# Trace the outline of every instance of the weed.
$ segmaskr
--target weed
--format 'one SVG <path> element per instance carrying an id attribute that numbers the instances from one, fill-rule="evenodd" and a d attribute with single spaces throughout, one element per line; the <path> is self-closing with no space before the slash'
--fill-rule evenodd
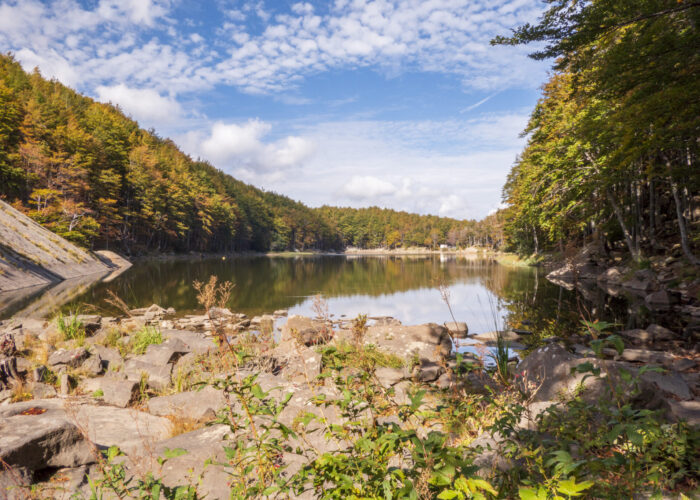
<path id="1" fill-rule="evenodd" d="M 166 417 L 170 422 L 170 437 L 174 437 L 183 434 L 202 428 L 205 424 L 199 420 L 181 416 L 173 415 L 169 415 Z"/>
<path id="2" fill-rule="evenodd" d="M 75 340 L 80 347 L 84 344 L 86 334 L 83 322 L 78 317 L 78 310 L 75 313 L 66 317 L 60 312 L 56 322 L 58 330 L 62 335 L 64 340 Z"/>
<path id="3" fill-rule="evenodd" d="M 129 348 L 135 354 L 139 355 L 144 353 L 149 345 L 157 344 L 161 344 L 163 341 L 162 335 L 159 329 L 153 326 L 144 326 L 143 328 L 131 336 Z"/>
<path id="4" fill-rule="evenodd" d="M 92 393 L 92 397 L 96 398 L 100 398 L 104 396 L 104 393 L 102 389 L 98 389 Z"/>
<path id="5" fill-rule="evenodd" d="M 367 314 L 360 314 L 353 320 L 352 327 L 352 335 L 353 341 L 355 345 L 358 350 L 364 343 L 364 338 L 367 332 Z"/>

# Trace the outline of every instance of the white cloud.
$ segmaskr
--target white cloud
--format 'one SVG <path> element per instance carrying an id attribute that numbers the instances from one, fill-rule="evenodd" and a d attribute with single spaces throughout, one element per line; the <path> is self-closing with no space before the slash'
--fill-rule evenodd
<path id="1" fill-rule="evenodd" d="M 355 200 L 360 200 L 367 201 L 378 197 L 396 193 L 397 189 L 393 184 L 373 176 L 352 176 L 347 184 L 344 185 L 341 191 L 346 196 Z"/>
<path id="2" fill-rule="evenodd" d="M 99 86 L 96 90 L 99 100 L 119 105 L 123 110 L 139 121 L 145 122 L 149 125 L 156 123 L 161 123 L 171 120 L 175 121 L 180 118 L 183 112 L 179 103 L 172 97 L 166 97 L 151 89 L 142 89 L 130 88 L 123 84 L 119 84 L 111 87 Z"/>
<path id="3" fill-rule="evenodd" d="M 183 147 L 190 152 L 210 161 L 218 167 L 230 172 L 237 171 L 238 175 L 249 178 L 264 174 L 267 179 L 280 179 L 280 171 L 301 165 L 313 155 L 316 149 L 315 143 L 307 138 L 298 136 L 287 136 L 274 141 L 265 141 L 265 137 L 271 132 L 272 126 L 268 123 L 256 119 L 241 123 L 231 123 L 217 122 L 213 124 L 208 132 L 193 132 L 182 138 Z"/>

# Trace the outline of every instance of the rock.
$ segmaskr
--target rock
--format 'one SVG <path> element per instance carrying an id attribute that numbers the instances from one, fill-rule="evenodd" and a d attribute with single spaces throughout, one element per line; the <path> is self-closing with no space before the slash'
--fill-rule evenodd
<path id="1" fill-rule="evenodd" d="M 211 307 L 208 312 L 208 317 L 213 320 L 227 320 L 232 319 L 234 315 L 229 309 L 225 308 L 215 307 Z"/>
<path id="2" fill-rule="evenodd" d="M 692 398 L 692 395 L 688 386 L 684 379 L 677 373 L 669 373 L 647 372 L 641 375 L 641 379 L 649 383 L 657 389 L 674 396 L 682 400 L 688 400 Z"/>
<path id="3" fill-rule="evenodd" d="M 641 280 L 636 278 L 632 278 L 621 283 L 622 287 L 634 290 L 644 291 L 648 291 L 654 288 L 654 283 L 649 280 Z"/>
<path id="4" fill-rule="evenodd" d="M 25 468 L 31 471 L 40 470 L 49 467 L 73 467 L 90 463 L 95 460 L 91 447 L 75 424 L 71 422 L 57 400 L 37 400 L 12 404 L 0 408 L 0 458 L 12 467 Z"/>
<path id="5" fill-rule="evenodd" d="M 696 367 L 697 363 L 693 360 L 689 358 L 678 358 L 671 363 L 671 368 L 676 371 L 680 372 L 690 370 Z"/>
<path id="6" fill-rule="evenodd" d="M 270 352 L 270 356 L 276 359 L 276 364 L 280 366 L 282 376 L 285 380 L 302 383 L 307 382 L 313 382 L 320 373 L 321 369 L 321 355 L 314 350 L 308 347 L 299 345 L 293 341 L 282 342 Z"/>
<path id="7" fill-rule="evenodd" d="M 274 311 L 274 316 L 278 316 L 285 317 L 288 315 L 288 311 L 284 309 L 282 309 Z"/>
<path id="8" fill-rule="evenodd" d="M 267 315 L 262 315 L 260 323 L 260 330 L 263 332 L 271 333 L 274 329 L 275 320 L 273 316 Z"/>
<path id="9" fill-rule="evenodd" d="M 305 345 L 310 346 L 329 341 L 332 334 L 330 327 L 322 322 L 313 320 L 303 316 L 294 315 L 289 317 L 287 321 L 281 328 L 281 340 L 286 341 L 292 339 L 297 339 Z"/>
<path id="10" fill-rule="evenodd" d="M 494 471 L 498 470 L 505 472 L 513 468 L 513 462 L 506 457 L 503 440 L 498 433 L 492 436 L 486 431 L 472 441 L 469 445 L 469 447 L 480 451 L 473 461 L 474 465 L 478 467 L 477 475 L 486 478 L 492 475 Z"/>
<path id="11" fill-rule="evenodd" d="M 155 397 L 148 400 L 148 412 L 154 415 L 164 416 L 171 415 L 188 418 L 196 420 L 201 420 L 213 418 L 218 410 L 222 408 L 227 404 L 223 392 L 212 387 L 207 386 L 198 391 L 189 391 L 166 396 Z"/>
<path id="12" fill-rule="evenodd" d="M 532 393 L 531 398 L 534 402 L 568 399 L 578 392 L 580 387 L 585 388 L 582 397 L 589 401 L 596 401 L 604 397 L 610 397 L 610 382 L 605 379 L 609 376 L 613 378 L 612 385 L 624 388 L 629 397 L 633 397 L 632 387 L 621 379 L 618 368 L 623 365 L 614 361 L 599 360 L 594 358 L 580 358 L 570 353 L 558 344 L 551 344 L 535 350 L 517 365 L 516 372 L 521 389 L 526 393 Z M 582 373 L 570 373 L 574 368 L 583 363 L 591 363 L 594 367 L 601 368 L 600 377 L 592 377 Z M 635 396 L 652 400 L 655 394 L 649 385 L 643 379 L 640 383 L 641 394 Z M 623 367 L 628 371 L 634 370 L 630 365 Z"/>
<path id="13" fill-rule="evenodd" d="M 102 391 L 102 398 L 105 403 L 122 408 L 127 407 L 135 397 L 138 391 L 138 382 L 130 380 L 120 380 L 104 377 L 91 379 L 83 381 L 82 387 L 86 392 L 93 393 L 97 391 Z"/>
<path id="14" fill-rule="evenodd" d="M 468 333 L 468 327 L 466 322 L 458 322 L 450 321 L 452 322 L 447 322 L 443 325 L 448 329 L 452 336 L 462 338 L 466 337 Z"/>
<path id="15" fill-rule="evenodd" d="M 98 315 L 90 315 L 82 314 L 77 316 L 77 320 L 81 322 L 87 334 L 92 334 L 101 328 L 102 321 L 102 317 Z M 71 318 L 70 317 L 66 319 L 70 322 Z"/>
<path id="16" fill-rule="evenodd" d="M 147 413 L 128 408 L 126 409 L 109 406 L 99 406 L 85 404 L 77 406 L 75 410 L 76 421 L 81 423 L 88 435 L 89 439 L 99 447 L 104 448 L 114 445 L 118 446 L 134 460 L 150 454 L 148 450 L 152 450 L 155 443 L 168 438 L 171 431 L 171 423 L 167 418 L 151 415 Z"/>
<path id="17" fill-rule="evenodd" d="M 678 401 L 668 400 L 671 413 L 676 420 L 681 420 L 686 422 L 693 427 L 700 427 L 700 401 L 696 400 L 690 401 Z"/>
<path id="18" fill-rule="evenodd" d="M 639 329 L 628 330 L 619 332 L 621 335 L 634 340 L 638 340 L 644 342 L 648 342 L 664 340 L 674 340 L 677 336 L 672 331 L 659 325 L 653 324 L 643 330 Z"/>
<path id="19" fill-rule="evenodd" d="M 202 477 L 197 484 L 198 496 L 215 499 L 229 498 L 231 494 L 229 483 L 231 479 L 227 469 L 216 463 L 223 463 L 227 461 L 223 448 L 226 443 L 225 438 L 230 431 L 229 427 L 222 425 L 214 425 L 176 436 L 160 442 L 156 446 L 154 456 L 162 455 L 168 449 L 184 449 L 188 453 L 167 460 L 162 468 L 161 478 L 165 484 L 172 487 L 190 484 L 190 478 Z M 211 458 L 213 465 L 204 466 Z M 158 467 L 158 463 L 152 463 L 151 469 Z"/>
<path id="20" fill-rule="evenodd" d="M 60 375 L 60 390 L 61 396 L 67 396 L 70 392 L 71 386 L 69 377 L 67 373 L 64 373 Z"/>
<path id="21" fill-rule="evenodd" d="M 623 275 L 620 268 L 615 267 L 611 267 L 597 276 L 597 281 L 607 283 L 612 285 L 616 285 L 621 283 L 623 279 Z"/>
<path id="22" fill-rule="evenodd" d="M 634 362 L 639 362 L 647 364 L 666 364 L 670 365 L 675 359 L 671 354 L 665 352 L 642 349 L 635 349 L 629 348 L 624 350 L 621 356 L 619 356 L 622 360 Z"/>
<path id="23" fill-rule="evenodd" d="M 104 367 L 103 362 L 101 358 L 98 354 L 94 354 L 86 359 L 82 364 L 81 367 L 85 372 L 89 376 L 94 377 L 99 375 L 104 372 Z"/>
<path id="24" fill-rule="evenodd" d="M 81 347 L 76 349 L 60 349 L 54 352 L 49 356 L 48 361 L 49 366 L 54 367 L 61 365 L 66 366 L 77 367 L 90 355 L 84 347 Z"/>
<path id="25" fill-rule="evenodd" d="M 416 376 L 419 381 L 425 383 L 433 382 L 438 379 L 440 375 L 444 373 L 444 368 L 436 362 L 429 360 L 425 359 L 421 359 L 419 364 L 416 368 Z"/>
<path id="26" fill-rule="evenodd" d="M 184 330 L 163 330 L 161 333 L 164 338 L 172 340 L 179 340 L 184 344 L 188 352 L 192 352 L 198 354 L 203 354 L 218 349 L 217 344 L 210 338 L 201 333 Z"/>
<path id="27" fill-rule="evenodd" d="M 435 385 L 437 388 L 442 390 L 449 389 L 452 385 L 452 376 L 448 373 L 444 373 L 436 380 Z"/>
<path id="28" fill-rule="evenodd" d="M 148 346 L 144 354 L 134 358 L 142 362 L 158 366 L 163 366 L 177 361 L 179 357 L 190 352 L 185 343 L 178 339 L 169 339 L 160 344 L 152 344 Z"/>
<path id="29" fill-rule="evenodd" d="M 500 331 L 502 332 L 494 331 L 488 332 L 481 334 L 474 335 L 472 338 L 483 341 L 493 342 L 497 342 L 499 334 L 503 340 L 510 342 L 519 340 L 520 336 L 514 332 L 510 330 L 506 331 Z"/>
<path id="30" fill-rule="evenodd" d="M 405 369 L 401 368 L 380 367 L 375 370 L 375 376 L 381 385 L 385 387 L 390 387 L 407 378 L 407 373 Z"/>
<path id="31" fill-rule="evenodd" d="M 170 384 L 173 364 L 161 365 L 156 365 L 144 362 L 137 359 L 129 359 L 124 366 L 124 372 L 128 380 L 139 382 L 143 374 L 145 374 L 149 386 L 157 390 L 164 389 Z"/>
<path id="32" fill-rule="evenodd" d="M 107 347 L 99 345 L 94 345 L 93 349 L 96 355 L 98 355 L 102 362 L 104 369 L 112 370 L 112 371 L 122 366 L 123 364 L 123 359 L 121 355 L 117 349 L 111 347 Z"/>
<path id="33" fill-rule="evenodd" d="M 645 298 L 645 302 L 652 308 L 669 308 L 673 305 L 677 303 L 677 301 L 668 291 L 664 290 L 660 290 L 647 295 Z"/>
<path id="34" fill-rule="evenodd" d="M 40 382 L 33 382 L 30 388 L 32 395 L 34 399 L 46 399 L 56 397 L 57 393 L 55 388 L 51 385 Z"/>
<path id="35" fill-rule="evenodd" d="M 32 370 L 32 380 L 35 382 L 42 382 L 47 371 L 47 368 L 43 365 L 39 365 Z"/>

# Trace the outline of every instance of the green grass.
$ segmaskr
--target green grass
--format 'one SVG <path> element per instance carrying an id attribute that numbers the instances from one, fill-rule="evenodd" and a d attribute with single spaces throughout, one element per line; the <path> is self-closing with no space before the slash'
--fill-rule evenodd
<path id="1" fill-rule="evenodd" d="M 135 354 L 143 354 L 149 345 L 157 344 L 161 344 L 163 340 L 160 330 L 153 326 L 146 326 L 131 336 L 130 343 L 130 350 Z"/>
<path id="2" fill-rule="evenodd" d="M 64 340 L 76 340 L 79 345 L 83 345 L 86 335 L 84 326 L 82 322 L 78 317 L 78 310 L 75 313 L 67 317 L 60 313 L 57 319 L 57 328 L 62 335 Z"/>
<path id="3" fill-rule="evenodd" d="M 494 259 L 501 265 L 517 267 L 525 267 L 536 266 L 540 264 L 544 258 L 541 254 L 537 255 L 524 256 L 522 257 L 512 253 L 506 253 L 502 254 L 498 254 Z"/>
<path id="4" fill-rule="evenodd" d="M 363 369 L 386 367 L 393 368 L 401 368 L 406 365 L 406 361 L 402 358 L 394 354 L 383 351 L 371 344 L 359 346 L 343 341 L 335 345 L 323 347 L 319 351 L 324 357 L 324 366 L 333 365 L 335 361 L 342 363 L 347 367 L 353 367 Z"/>

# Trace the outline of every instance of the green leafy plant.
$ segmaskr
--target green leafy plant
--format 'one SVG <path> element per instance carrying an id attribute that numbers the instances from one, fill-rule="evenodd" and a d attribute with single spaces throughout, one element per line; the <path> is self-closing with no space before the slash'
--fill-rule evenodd
<path id="1" fill-rule="evenodd" d="M 135 354 L 143 354 L 149 345 L 160 344 L 163 342 L 162 334 L 158 328 L 153 326 L 144 326 L 142 329 L 133 334 L 130 340 L 130 350 Z"/>
<path id="2" fill-rule="evenodd" d="M 83 323 L 78 316 L 78 310 L 75 313 L 68 316 L 63 315 L 63 313 L 59 313 L 56 323 L 59 331 L 62 335 L 64 340 L 73 340 L 77 341 L 78 345 L 82 345 L 84 342 L 86 334 Z"/>

